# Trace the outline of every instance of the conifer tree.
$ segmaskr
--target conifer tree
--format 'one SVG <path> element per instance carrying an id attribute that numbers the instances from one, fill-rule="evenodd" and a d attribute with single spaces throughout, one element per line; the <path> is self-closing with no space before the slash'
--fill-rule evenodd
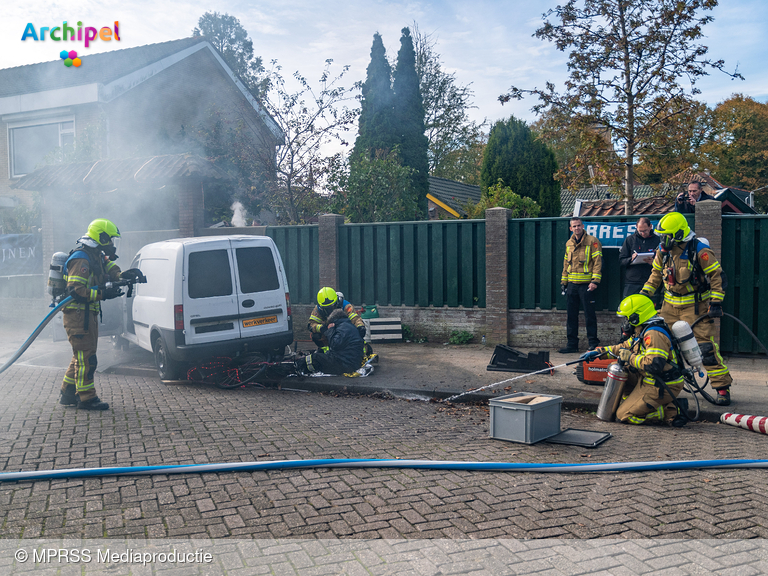
<path id="1" fill-rule="evenodd" d="M 540 140 L 535 138 L 527 123 L 512 116 L 506 122 L 498 120 L 491 130 L 483 159 L 481 175 L 481 185 L 484 191 L 497 184 L 499 179 L 516 194 L 535 200 L 541 208 L 541 216 L 560 216 L 560 187 L 553 177 L 558 168 L 554 152 Z"/>
<path id="2" fill-rule="evenodd" d="M 392 150 L 397 143 L 393 130 L 394 116 L 394 96 L 391 85 L 391 69 L 386 57 L 385 49 L 380 35 L 375 33 L 371 51 L 371 60 L 367 68 L 367 76 L 362 88 L 361 110 L 358 122 L 359 134 L 354 145 L 353 158 L 359 158 L 363 153 L 372 159 L 377 155 L 377 151 L 382 151 L 385 155 Z"/>
<path id="3" fill-rule="evenodd" d="M 428 170 L 428 139 L 425 134 L 425 113 L 415 63 L 415 54 L 410 31 L 407 27 L 402 29 L 401 44 L 398 54 L 393 83 L 395 99 L 396 133 L 399 138 L 399 151 L 402 164 L 415 170 L 412 177 L 413 188 L 416 198 L 418 211 L 416 218 L 421 219 L 427 217 L 427 200 L 426 196 L 429 191 Z"/>

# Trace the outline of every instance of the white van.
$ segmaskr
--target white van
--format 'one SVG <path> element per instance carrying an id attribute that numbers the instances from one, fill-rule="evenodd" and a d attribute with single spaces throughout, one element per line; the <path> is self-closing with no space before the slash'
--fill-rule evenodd
<path id="1" fill-rule="evenodd" d="M 146 245 L 139 250 L 129 268 L 140 268 L 147 279 L 147 284 L 135 284 L 132 297 L 125 301 L 123 338 L 153 353 L 160 379 L 177 379 L 184 364 L 188 362 L 199 364 L 214 356 L 234 356 L 244 352 L 257 352 L 278 356 L 293 342 L 291 309 L 288 285 L 281 258 L 274 241 L 267 236 L 233 235 L 173 239 Z"/>

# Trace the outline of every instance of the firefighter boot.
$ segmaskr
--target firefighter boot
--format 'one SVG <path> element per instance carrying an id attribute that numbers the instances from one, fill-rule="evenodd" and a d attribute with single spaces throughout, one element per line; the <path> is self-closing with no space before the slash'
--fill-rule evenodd
<path id="1" fill-rule="evenodd" d="M 91 410 L 96 410 L 101 411 L 109 409 L 109 404 L 100 400 L 98 396 L 96 396 L 87 400 L 83 401 L 78 400 L 77 407 L 78 409 Z"/>
<path id="2" fill-rule="evenodd" d="M 76 406 L 78 403 L 78 397 L 76 393 L 75 385 L 68 384 L 65 389 L 61 391 L 61 394 L 59 402 L 61 405 L 70 406 Z"/>
<path id="3" fill-rule="evenodd" d="M 719 406 L 729 406 L 731 402 L 729 388 L 724 388 L 716 389 L 717 394 L 715 397 L 715 404 Z"/>

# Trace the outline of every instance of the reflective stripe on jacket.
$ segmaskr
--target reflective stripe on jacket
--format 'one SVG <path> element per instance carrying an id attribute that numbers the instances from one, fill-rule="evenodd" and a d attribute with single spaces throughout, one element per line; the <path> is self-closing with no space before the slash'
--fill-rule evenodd
<path id="1" fill-rule="evenodd" d="M 580 241 L 576 242 L 575 235 L 572 235 L 566 244 L 566 248 L 561 279 L 561 285 L 569 282 L 578 283 L 592 283 L 599 284 L 601 280 L 602 258 L 602 246 L 597 238 L 588 234 L 584 233 Z"/>

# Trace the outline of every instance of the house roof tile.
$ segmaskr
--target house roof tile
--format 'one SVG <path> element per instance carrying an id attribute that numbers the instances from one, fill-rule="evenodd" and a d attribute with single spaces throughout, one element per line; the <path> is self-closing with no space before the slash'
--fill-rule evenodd
<path id="1" fill-rule="evenodd" d="M 608 186 L 604 185 L 599 185 L 595 187 L 583 188 L 575 192 L 564 189 L 561 190 L 561 216 L 569 216 L 573 215 L 575 206 L 577 200 L 588 201 L 602 200 L 611 201 L 617 201 L 623 204 L 623 201 L 619 195 L 611 192 Z M 651 186 L 645 185 L 639 185 L 634 187 L 634 196 L 636 200 L 656 196 L 657 192 Z"/>
<path id="2" fill-rule="evenodd" d="M 61 59 L 40 63 L 4 69 L 0 69 L 0 97 L 5 97 L 45 91 L 54 88 L 67 88 L 96 83 L 104 85 L 191 46 L 205 42 L 202 37 L 192 37 L 182 39 L 88 55 L 81 55 L 82 64 L 79 68 L 65 67 Z"/>
<path id="3" fill-rule="evenodd" d="M 469 185 L 447 179 L 437 177 L 429 176 L 429 194 L 444 204 L 450 207 L 461 215 L 466 217 L 466 213 L 463 208 L 468 202 L 479 203 L 481 196 L 481 190 L 479 186 Z"/>
<path id="4" fill-rule="evenodd" d="M 53 188 L 80 190 L 109 190 L 128 185 L 160 185 L 188 177 L 195 177 L 200 180 L 217 179 L 229 179 L 228 175 L 206 159 L 192 154 L 178 154 L 149 157 L 122 159 L 107 159 L 94 162 L 44 166 L 12 183 L 10 187 L 28 190 L 40 191 Z"/>

